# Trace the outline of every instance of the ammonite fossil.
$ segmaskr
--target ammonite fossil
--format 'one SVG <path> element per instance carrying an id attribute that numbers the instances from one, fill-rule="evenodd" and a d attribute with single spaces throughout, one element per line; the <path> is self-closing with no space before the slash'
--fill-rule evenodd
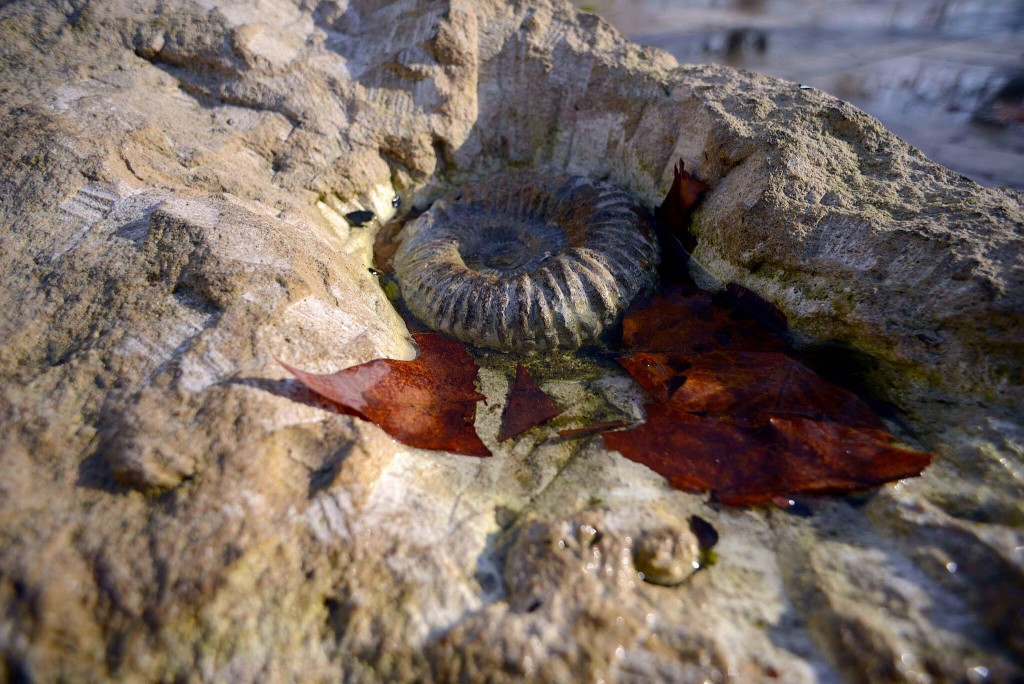
<path id="1" fill-rule="evenodd" d="M 412 313 L 433 329 L 478 346 L 510 351 L 576 348 L 594 339 L 623 312 L 637 293 L 653 284 L 659 254 L 656 239 L 648 217 L 624 192 L 580 176 L 551 176 L 522 172 L 489 179 L 451 192 L 406 228 L 393 262 L 404 300 Z"/>

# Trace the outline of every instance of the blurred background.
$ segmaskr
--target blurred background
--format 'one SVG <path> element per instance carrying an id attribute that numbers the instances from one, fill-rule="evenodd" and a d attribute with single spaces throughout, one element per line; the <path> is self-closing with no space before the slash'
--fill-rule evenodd
<path id="1" fill-rule="evenodd" d="M 683 63 L 717 63 L 742 68 L 820 88 L 865 110 L 929 157 L 985 185 L 1024 188 L 1024 0 L 603 0 L 574 2 L 579 8 L 600 14 L 636 42 L 665 49 Z"/>

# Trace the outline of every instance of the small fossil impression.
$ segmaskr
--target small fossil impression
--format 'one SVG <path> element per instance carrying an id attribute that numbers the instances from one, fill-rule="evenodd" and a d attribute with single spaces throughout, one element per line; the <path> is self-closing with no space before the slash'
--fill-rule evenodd
<path id="1" fill-rule="evenodd" d="M 406 228 L 394 260 L 396 276 L 409 310 L 431 328 L 477 346 L 506 351 L 526 351 L 559 348 L 575 349 L 594 339 L 623 312 L 637 293 L 653 285 L 659 255 L 653 227 L 645 212 L 624 192 L 587 178 L 520 172 L 495 177 L 452 191 Z"/>

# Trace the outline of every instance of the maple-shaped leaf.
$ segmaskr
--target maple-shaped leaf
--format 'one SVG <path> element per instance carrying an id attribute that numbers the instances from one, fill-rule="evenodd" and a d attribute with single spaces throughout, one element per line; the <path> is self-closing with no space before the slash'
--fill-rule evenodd
<path id="1" fill-rule="evenodd" d="M 691 491 L 712 491 L 716 500 L 732 504 L 767 503 L 792 493 L 816 493 L 854 490 L 917 474 L 930 462 L 932 455 L 896 446 L 873 411 L 858 396 L 822 378 L 807 366 L 781 352 L 787 348 L 785 338 L 748 315 L 691 288 L 674 287 L 627 312 L 623 325 L 623 348 L 639 350 L 619 362 L 657 403 L 647 405 L 647 422 L 634 429 L 604 434 L 604 444 L 666 476 L 674 486 Z M 725 300 L 741 298 L 747 293 L 736 289 Z"/>
<path id="2" fill-rule="evenodd" d="M 561 414 L 563 410 L 543 391 L 524 365 L 517 364 L 515 380 L 510 386 L 506 404 L 503 411 L 498 440 L 503 441 L 516 436 Z"/>
<path id="3" fill-rule="evenodd" d="M 656 294 L 647 301 L 639 302 L 628 310 L 623 320 L 622 348 L 626 350 L 639 350 L 651 352 L 699 352 L 726 349 L 749 351 L 783 351 L 788 347 L 785 337 L 766 327 L 754 318 L 735 308 L 717 303 L 709 294 L 674 285 L 661 294 Z"/>
<path id="4" fill-rule="evenodd" d="M 721 418 L 748 425 L 765 424 L 771 417 L 800 416 L 816 420 L 830 420 L 854 427 L 883 429 L 883 425 L 873 411 L 855 394 L 827 381 L 802 363 L 781 353 L 716 351 L 702 354 L 641 353 L 620 359 L 620 363 L 654 399 L 669 402 L 685 411 Z"/>
<path id="5" fill-rule="evenodd" d="M 334 403 L 340 411 L 373 422 L 401 443 L 420 448 L 440 450 L 472 456 L 490 456 L 490 452 L 477 435 L 474 426 L 477 402 L 485 397 L 474 388 L 479 368 L 463 344 L 434 333 L 417 333 L 412 336 L 419 348 L 419 356 L 413 361 L 378 359 L 331 374 L 321 375 L 306 372 L 279 361 L 283 367 L 309 389 Z"/>
<path id="6" fill-rule="evenodd" d="M 617 450 L 629 459 L 646 465 L 667 478 L 673 487 L 694 492 L 711 491 L 714 500 L 731 505 L 767 504 L 783 494 L 811 493 L 820 494 L 860 490 L 886 482 L 919 474 L 931 461 L 933 455 L 896 446 L 886 431 L 851 427 L 837 423 L 799 418 L 772 418 L 764 425 L 750 427 L 711 417 L 696 415 L 670 402 L 647 405 L 648 422 L 631 430 L 605 433 L 602 438 L 608 448 Z"/>

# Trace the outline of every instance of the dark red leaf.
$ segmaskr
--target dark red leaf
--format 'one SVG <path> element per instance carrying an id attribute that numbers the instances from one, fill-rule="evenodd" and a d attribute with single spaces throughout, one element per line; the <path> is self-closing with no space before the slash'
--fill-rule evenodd
<path id="1" fill-rule="evenodd" d="M 562 430 L 557 433 L 559 437 L 566 438 L 574 438 L 602 433 L 627 426 L 628 422 L 621 420 L 617 420 L 597 423 L 580 428 Z"/>
<path id="2" fill-rule="evenodd" d="M 685 162 L 681 158 L 674 169 L 674 178 L 673 183 L 666 197 L 656 210 L 655 215 L 657 223 L 682 241 L 685 247 L 689 220 L 690 216 L 704 194 L 711 190 L 710 186 L 685 171 Z"/>
<path id="3" fill-rule="evenodd" d="M 728 304 L 751 297 L 737 288 L 722 300 L 677 286 L 626 313 L 623 325 L 623 348 L 640 350 L 619 362 L 658 403 L 647 406 L 648 422 L 634 429 L 604 434 L 605 444 L 665 475 L 674 486 L 691 491 L 712 491 L 716 500 L 733 505 L 788 500 L 788 494 L 850 491 L 917 474 L 931 461 L 931 455 L 895 446 L 878 418 L 856 395 L 823 379 L 808 367 L 781 352 L 786 349 L 785 338 Z"/>
<path id="4" fill-rule="evenodd" d="M 606 447 L 619 451 L 628 458 L 646 465 L 667 478 L 674 487 L 695 492 L 710 490 L 716 500 L 733 505 L 766 503 L 783 493 L 826 493 L 858 490 L 896 479 L 916 475 L 931 462 L 932 455 L 895 446 L 886 432 L 800 418 L 771 418 L 766 425 L 748 427 L 715 418 L 695 415 L 670 402 L 647 405 L 648 421 L 633 430 L 606 433 L 603 437 Z"/>
<path id="5" fill-rule="evenodd" d="M 531 428 L 541 424 L 564 412 L 540 387 L 523 365 L 517 364 L 515 380 L 510 386 L 506 404 L 503 413 L 498 439 L 504 441 L 520 434 Z"/>
<path id="6" fill-rule="evenodd" d="M 667 401 L 685 378 L 682 374 L 689 366 L 682 358 L 686 355 L 680 354 L 646 353 L 641 352 L 628 357 L 621 358 L 619 362 L 650 396 L 659 401 Z"/>
<path id="7" fill-rule="evenodd" d="M 854 394 L 829 382 L 801 363 L 783 354 L 770 352 L 739 352 L 718 351 L 702 354 L 638 354 L 619 360 L 629 373 L 656 399 L 669 402 L 686 411 L 723 418 L 748 425 L 761 425 L 776 416 L 800 416 L 816 420 L 829 420 L 856 427 L 883 429 L 883 425 L 871 409 Z"/>
<path id="8" fill-rule="evenodd" d="M 673 287 L 628 311 L 623 320 L 623 349 L 656 352 L 698 352 L 725 349 L 749 351 L 784 351 L 787 346 L 785 338 L 733 308 L 714 303 L 710 295 L 677 287 Z"/>
<path id="9" fill-rule="evenodd" d="M 477 435 L 474 426 L 476 403 L 485 397 L 474 389 L 478 366 L 463 344 L 436 334 L 420 333 L 412 335 L 419 348 L 419 357 L 412 361 L 379 359 L 326 375 L 310 374 L 284 363 L 278 362 L 309 389 L 331 401 L 344 413 L 358 416 L 376 424 L 397 440 L 411 446 L 476 456 L 489 456 L 490 452 Z"/>
<path id="10" fill-rule="evenodd" d="M 696 246 L 696 240 L 690 231 L 691 217 L 703 194 L 710 190 L 709 186 L 687 173 L 684 168 L 684 161 L 680 159 L 674 170 L 674 178 L 672 186 L 662 203 L 655 211 L 655 222 L 656 230 L 662 249 L 662 258 L 659 270 L 666 281 L 691 282 L 688 270 L 688 263 L 691 255 Z"/>
<path id="11" fill-rule="evenodd" d="M 817 421 L 800 418 L 773 418 L 770 423 L 784 450 L 795 455 L 787 463 L 786 474 L 790 480 L 800 483 L 789 492 L 824 493 L 864 489 L 881 483 L 918 475 L 931 461 L 934 455 L 894 445 L 894 437 L 884 430 L 859 428 L 831 422 Z M 804 462 L 811 467 L 801 467 Z"/>

